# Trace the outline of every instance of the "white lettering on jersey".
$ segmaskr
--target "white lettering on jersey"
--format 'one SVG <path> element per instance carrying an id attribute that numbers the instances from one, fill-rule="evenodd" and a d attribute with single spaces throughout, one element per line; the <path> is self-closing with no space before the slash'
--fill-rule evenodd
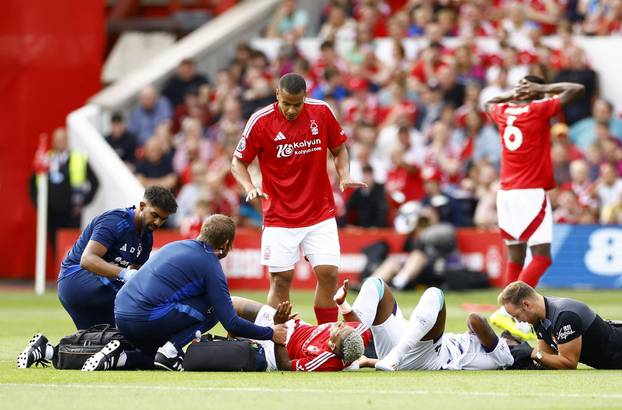
<path id="1" fill-rule="evenodd" d="M 506 108 L 504 112 L 509 115 L 517 116 L 523 114 L 528 113 L 530 109 L 530 105 L 524 105 L 526 106 L 518 107 L 510 107 Z"/>
<path id="2" fill-rule="evenodd" d="M 130 249 L 130 253 L 134 253 L 135 249 L 136 248 L 132 247 Z"/>
<path id="3" fill-rule="evenodd" d="M 142 244 L 139 244 L 138 247 L 137 252 L 137 256 L 136 254 L 137 258 L 138 258 L 142 252 Z"/>
<path id="4" fill-rule="evenodd" d="M 124 244 L 120 249 L 120 250 L 125 252 L 126 250 L 127 252 L 127 244 Z"/>
<path id="5" fill-rule="evenodd" d="M 512 115 L 507 118 L 506 127 L 504 131 L 503 137 L 503 141 L 505 145 L 508 150 L 513 151 L 517 150 L 522 144 L 523 140 L 523 135 L 521 130 L 513 124 L 517 117 Z M 507 108 L 506 112 L 509 110 Z"/>
<path id="6" fill-rule="evenodd" d="M 118 266 L 122 267 L 126 267 L 130 265 L 130 263 L 129 262 L 124 260 L 120 257 L 116 257 L 115 260 L 115 264 Z"/>
<path id="7" fill-rule="evenodd" d="M 563 326 L 558 333 L 557 338 L 557 340 L 564 340 L 569 336 L 570 336 L 575 333 L 570 324 Z"/>
<path id="8" fill-rule="evenodd" d="M 277 146 L 277 158 L 286 158 L 292 155 L 302 155 L 307 154 L 311 152 L 317 151 L 321 151 L 321 140 L 320 138 L 312 140 L 305 140 L 300 142 L 296 142 L 291 144 L 281 144 Z"/>
<path id="9" fill-rule="evenodd" d="M 293 154 L 294 150 L 293 145 L 291 144 L 277 145 L 277 158 L 284 158 L 289 157 Z"/>

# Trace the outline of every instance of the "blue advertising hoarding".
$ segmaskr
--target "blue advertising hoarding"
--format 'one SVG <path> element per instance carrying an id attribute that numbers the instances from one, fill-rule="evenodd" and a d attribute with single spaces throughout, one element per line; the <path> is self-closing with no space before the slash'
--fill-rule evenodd
<path id="1" fill-rule="evenodd" d="M 541 279 L 538 286 L 562 288 L 622 288 L 622 226 L 618 225 L 554 225 L 552 249 L 553 263 Z"/>

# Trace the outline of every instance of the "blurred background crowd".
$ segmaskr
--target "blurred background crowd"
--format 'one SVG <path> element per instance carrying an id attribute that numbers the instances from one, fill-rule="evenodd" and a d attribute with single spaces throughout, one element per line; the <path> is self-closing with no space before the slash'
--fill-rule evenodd
<path id="1" fill-rule="evenodd" d="M 291 71 L 302 74 L 307 81 L 308 96 L 329 102 L 348 136 L 352 177 L 366 181 L 370 187 L 341 194 L 336 183 L 334 191 L 341 226 L 388 227 L 408 209 L 433 209 L 435 219 L 457 226 L 495 227 L 497 219 L 495 205 L 501 150 L 499 134 L 483 111 L 483 102 L 512 88 L 525 74 L 540 75 L 548 82 L 571 81 L 585 85 L 586 95 L 565 109 L 550 130 L 552 142 L 551 154 L 558 186 L 551 194 L 555 222 L 573 224 L 622 223 L 622 119 L 607 100 L 600 98 L 597 67 L 592 67 L 583 49 L 573 42 L 573 34 L 618 36 L 622 34 L 622 0 L 469 0 L 465 1 L 393 0 L 333 0 L 323 9 L 320 27 L 311 27 L 305 10 L 299 9 L 295 0 L 283 0 L 268 26 L 265 37 L 282 39 L 275 59 L 247 43 L 237 44 L 234 59 L 225 63 L 213 79 L 199 71 L 194 61 L 184 59 L 161 89 L 150 86 L 141 91 L 136 105 L 130 112 L 113 114 L 107 141 L 144 185 L 161 184 L 176 192 L 180 209 L 172 223 L 186 235 L 195 236 L 204 216 L 217 212 L 235 216 L 240 226 L 261 227 L 261 212 L 246 202 L 230 171 L 230 161 L 247 119 L 255 110 L 275 101 L 274 90 L 280 76 Z M 299 39 L 308 36 L 319 37 L 317 58 L 307 59 L 299 48 Z M 404 39 L 419 38 L 423 44 L 411 58 L 404 46 Z M 477 37 L 493 38 L 500 45 L 492 51 L 478 47 Z M 390 39 L 390 58 L 379 57 L 377 40 Z M 559 47 L 546 46 L 542 37 L 558 34 Z M 331 164 L 331 179 L 337 181 Z M 423 207 L 407 206 L 415 201 Z"/>

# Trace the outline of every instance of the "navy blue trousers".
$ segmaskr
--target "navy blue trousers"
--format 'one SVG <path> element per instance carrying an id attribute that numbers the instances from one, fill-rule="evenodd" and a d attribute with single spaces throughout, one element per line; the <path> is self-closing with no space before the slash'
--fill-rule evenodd
<path id="1" fill-rule="evenodd" d="M 172 305 L 172 309 L 162 317 L 156 318 L 146 318 L 128 317 L 117 315 L 116 320 L 117 327 L 126 338 L 147 355 L 155 356 L 157 349 L 167 342 L 173 343 L 179 350 L 193 339 L 197 330 L 203 333 L 215 326 L 218 322 L 217 318 L 203 298 L 191 298 Z"/>
<path id="2" fill-rule="evenodd" d="M 116 281 L 112 281 L 106 278 L 98 276 L 84 269 L 80 269 L 71 273 L 61 273 L 58 282 L 58 296 L 61 303 L 72 319 L 77 329 L 85 329 L 97 324 L 109 324 L 114 326 L 115 322 L 114 313 L 114 301 L 117 293 L 123 283 Z"/>

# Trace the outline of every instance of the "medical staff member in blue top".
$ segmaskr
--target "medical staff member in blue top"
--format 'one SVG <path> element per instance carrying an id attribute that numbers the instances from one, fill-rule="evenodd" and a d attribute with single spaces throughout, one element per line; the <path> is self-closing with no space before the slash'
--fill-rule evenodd
<path id="1" fill-rule="evenodd" d="M 62 263 L 58 279 L 58 296 L 62 305 L 71 317 L 77 329 L 84 329 L 97 324 L 105 323 L 114 325 L 114 300 L 119 289 L 132 278 L 138 268 L 146 262 L 152 249 L 152 232 L 163 225 L 169 216 L 177 211 L 177 204 L 174 195 L 167 189 L 159 185 L 146 188 L 143 199 L 137 207 L 114 209 L 95 217 L 86 227 Z"/>
<path id="2" fill-rule="evenodd" d="M 151 186 L 146 189 L 144 196 L 138 207 L 115 209 L 104 213 L 94 218 L 88 225 L 61 264 L 58 282 L 58 296 L 62 305 L 71 317 L 77 329 L 85 329 L 97 324 L 107 324 L 114 325 L 114 301 L 117 293 L 124 283 L 130 280 L 137 270 L 149 257 L 152 247 L 152 232 L 162 226 L 170 214 L 177 212 L 177 204 L 173 194 L 166 188 L 159 186 Z M 45 365 L 55 356 L 56 348 L 49 343 L 47 337 L 41 333 L 36 333 L 18 357 L 17 368 L 28 368 L 34 365 Z M 147 368 L 142 352 L 128 353 L 130 355 L 120 363 L 116 363 L 116 367 L 137 368 Z"/>
<path id="3" fill-rule="evenodd" d="M 238 316 L 233 307 L 225 275 L 219 261 L 227 255 L 231 249 L 235 234 L 235 223 L 230 217 L 216 214 L 207 218 L 197 239 L 172 242 L 160 249 L 117 294 L 115 305 L 115 316 L 117 327 L 134 346 L 153 358 L 154 366 L 168 370 L 182 370 L 183 354 L 182 348 L 194 338 L 196 334 L 205 332 L 220 322 L 227 331 L 238 336 L 259 340 L 272 340 L 276 343 L 285 343 L 286 329 L 283 324 L 272 327 L 258 326 Z M 124 356 L 119 341 L 109 343 L 100 351 L 87 360 L 82 370 L 105 370 L 116 367 L 116 362 Z"/>

